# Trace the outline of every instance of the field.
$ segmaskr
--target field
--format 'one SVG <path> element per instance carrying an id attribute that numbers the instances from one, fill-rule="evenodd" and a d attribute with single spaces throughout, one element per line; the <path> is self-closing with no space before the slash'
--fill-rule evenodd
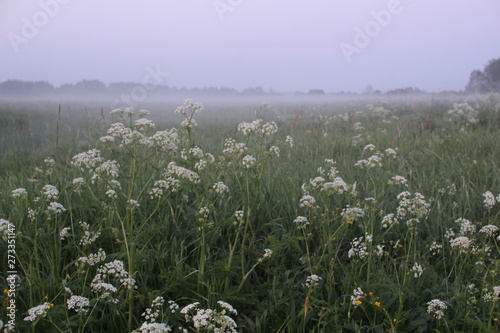
<path id="1" fill-rule="evenodd" d="M 43 102 L 3 101 L 0 105 L 0 237 L 2 290 L 0 316 L 7 332 L 9 321 L 20 332 L 325 332 L 500 332 L 500 100 L 499 96 L 452 101 L 440 100 L 347 101 L 323 103 L 206 107 L 190 100 L 177 105 L 150 105 L 151 113 L 139 109 L 107 110 L 95 105 Z"/>

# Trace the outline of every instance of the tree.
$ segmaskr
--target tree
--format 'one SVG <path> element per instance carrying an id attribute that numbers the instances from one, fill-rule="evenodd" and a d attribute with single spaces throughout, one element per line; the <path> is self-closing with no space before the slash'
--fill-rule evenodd
<path id="1" fill-rule="evenodd" d="M 468 84 L 466 86 L 466 91 L 473 93 L 485 93 L 500 92 L 500 58 L 490 60 L 486 66 L 485 66 L 483 71 L 475 69 L 471 72 Z"/>

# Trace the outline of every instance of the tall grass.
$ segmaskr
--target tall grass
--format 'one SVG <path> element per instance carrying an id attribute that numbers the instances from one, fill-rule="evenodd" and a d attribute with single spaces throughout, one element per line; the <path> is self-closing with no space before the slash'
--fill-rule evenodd
<path id="1" fill-rule="evenodd" d="M 102 117 L 97 113 L 82 125 L 96 130 L 72 132 L 60 124 L 59 147 L 54 148 L 54 127 L 46 132 L 42 121 L 26 130 L 4 133 L 17 136 L 8 154 L 22 154 L 23 159 L 11 158 L 3 161 L 0 215 L 4 227 L 13 222 L 16 228 L 16 249 L 19 277 L 16 296 L 18 306 L 16 328 L 23 332 L 103 332 L 160 331 L 225 332 L 498 332 L 500 313 L 499 252 L 500 185 L 498 157 L 500 102 L 494 97 L 471 105 L 472 111 L 462 104 L 379 104 L 340 111 L 326 107 L 319 112 L 298 108 L 289 114 L 271 106 L 258 108 L 255 119 L 199 124 L 194 123 L 204 111 L 199 103 L 188 101 L 176 110 L 180 125 L 166 130 L 148 119 L 147 113 L 124 109 Z M 5 110 L 2 115 L 2 128 L 28 119 L 36 114 L 17 115 Z M 34 154 L 26 152 L 37 141 L 26 137 L 26 131 L 47 138 Z M 1 276 L 5 282 L 7 269 L 3 258 Z M 7 243 L 2 240 L 0 246 L 6 254 Z M 7 324 L 3 308 L 0 317 Z"/>

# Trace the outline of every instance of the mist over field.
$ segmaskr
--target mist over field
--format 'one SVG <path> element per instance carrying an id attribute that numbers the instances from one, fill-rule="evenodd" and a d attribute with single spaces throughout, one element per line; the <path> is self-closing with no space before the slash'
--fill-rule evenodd
<path id="1" fill-rule="evenodd" d="M 0 0 L 0 283 L 0 332 L 157 333 L 399 333 L 456 332 L 489 333 L 500 332 L 500 45 L 498 41 L 500 5 L 499 0 L 372 0 L 274 0 L 144 1 Z"/>

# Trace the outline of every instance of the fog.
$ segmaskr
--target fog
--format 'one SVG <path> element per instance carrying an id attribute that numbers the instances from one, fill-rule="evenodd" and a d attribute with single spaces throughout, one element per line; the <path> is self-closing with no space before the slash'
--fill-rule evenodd
<path id="1" fill-rule="evenodd" d="M 373 90 L 385 91 L 398 88 L 413 87 L 432 92 L 463 89 L 473 69 L 482 68 L 488 60 L 499 57 L 500 5 L 499 0 L 443 0 L 439 1 L 383 0 L 370 1 L 292 0 L 220 0 L 198 1 L 133 0 L 85 1 L 57 0 L 1 0 L 0 5 L 0 80 L 46 81 L 57 87 L 67 83 L 76 83 L 85 79 L 96 79 L 108 84 L 115 82 L 132 82 L 192 88 L 225 87 L 241 91 L 250 87 L 261 87 L 266 92 L 273 91 L 283 93 L 307 92 L 312 89 L 323 89 L 326 93 L 345 91 L 361 93 L 369 84 Z"/>

